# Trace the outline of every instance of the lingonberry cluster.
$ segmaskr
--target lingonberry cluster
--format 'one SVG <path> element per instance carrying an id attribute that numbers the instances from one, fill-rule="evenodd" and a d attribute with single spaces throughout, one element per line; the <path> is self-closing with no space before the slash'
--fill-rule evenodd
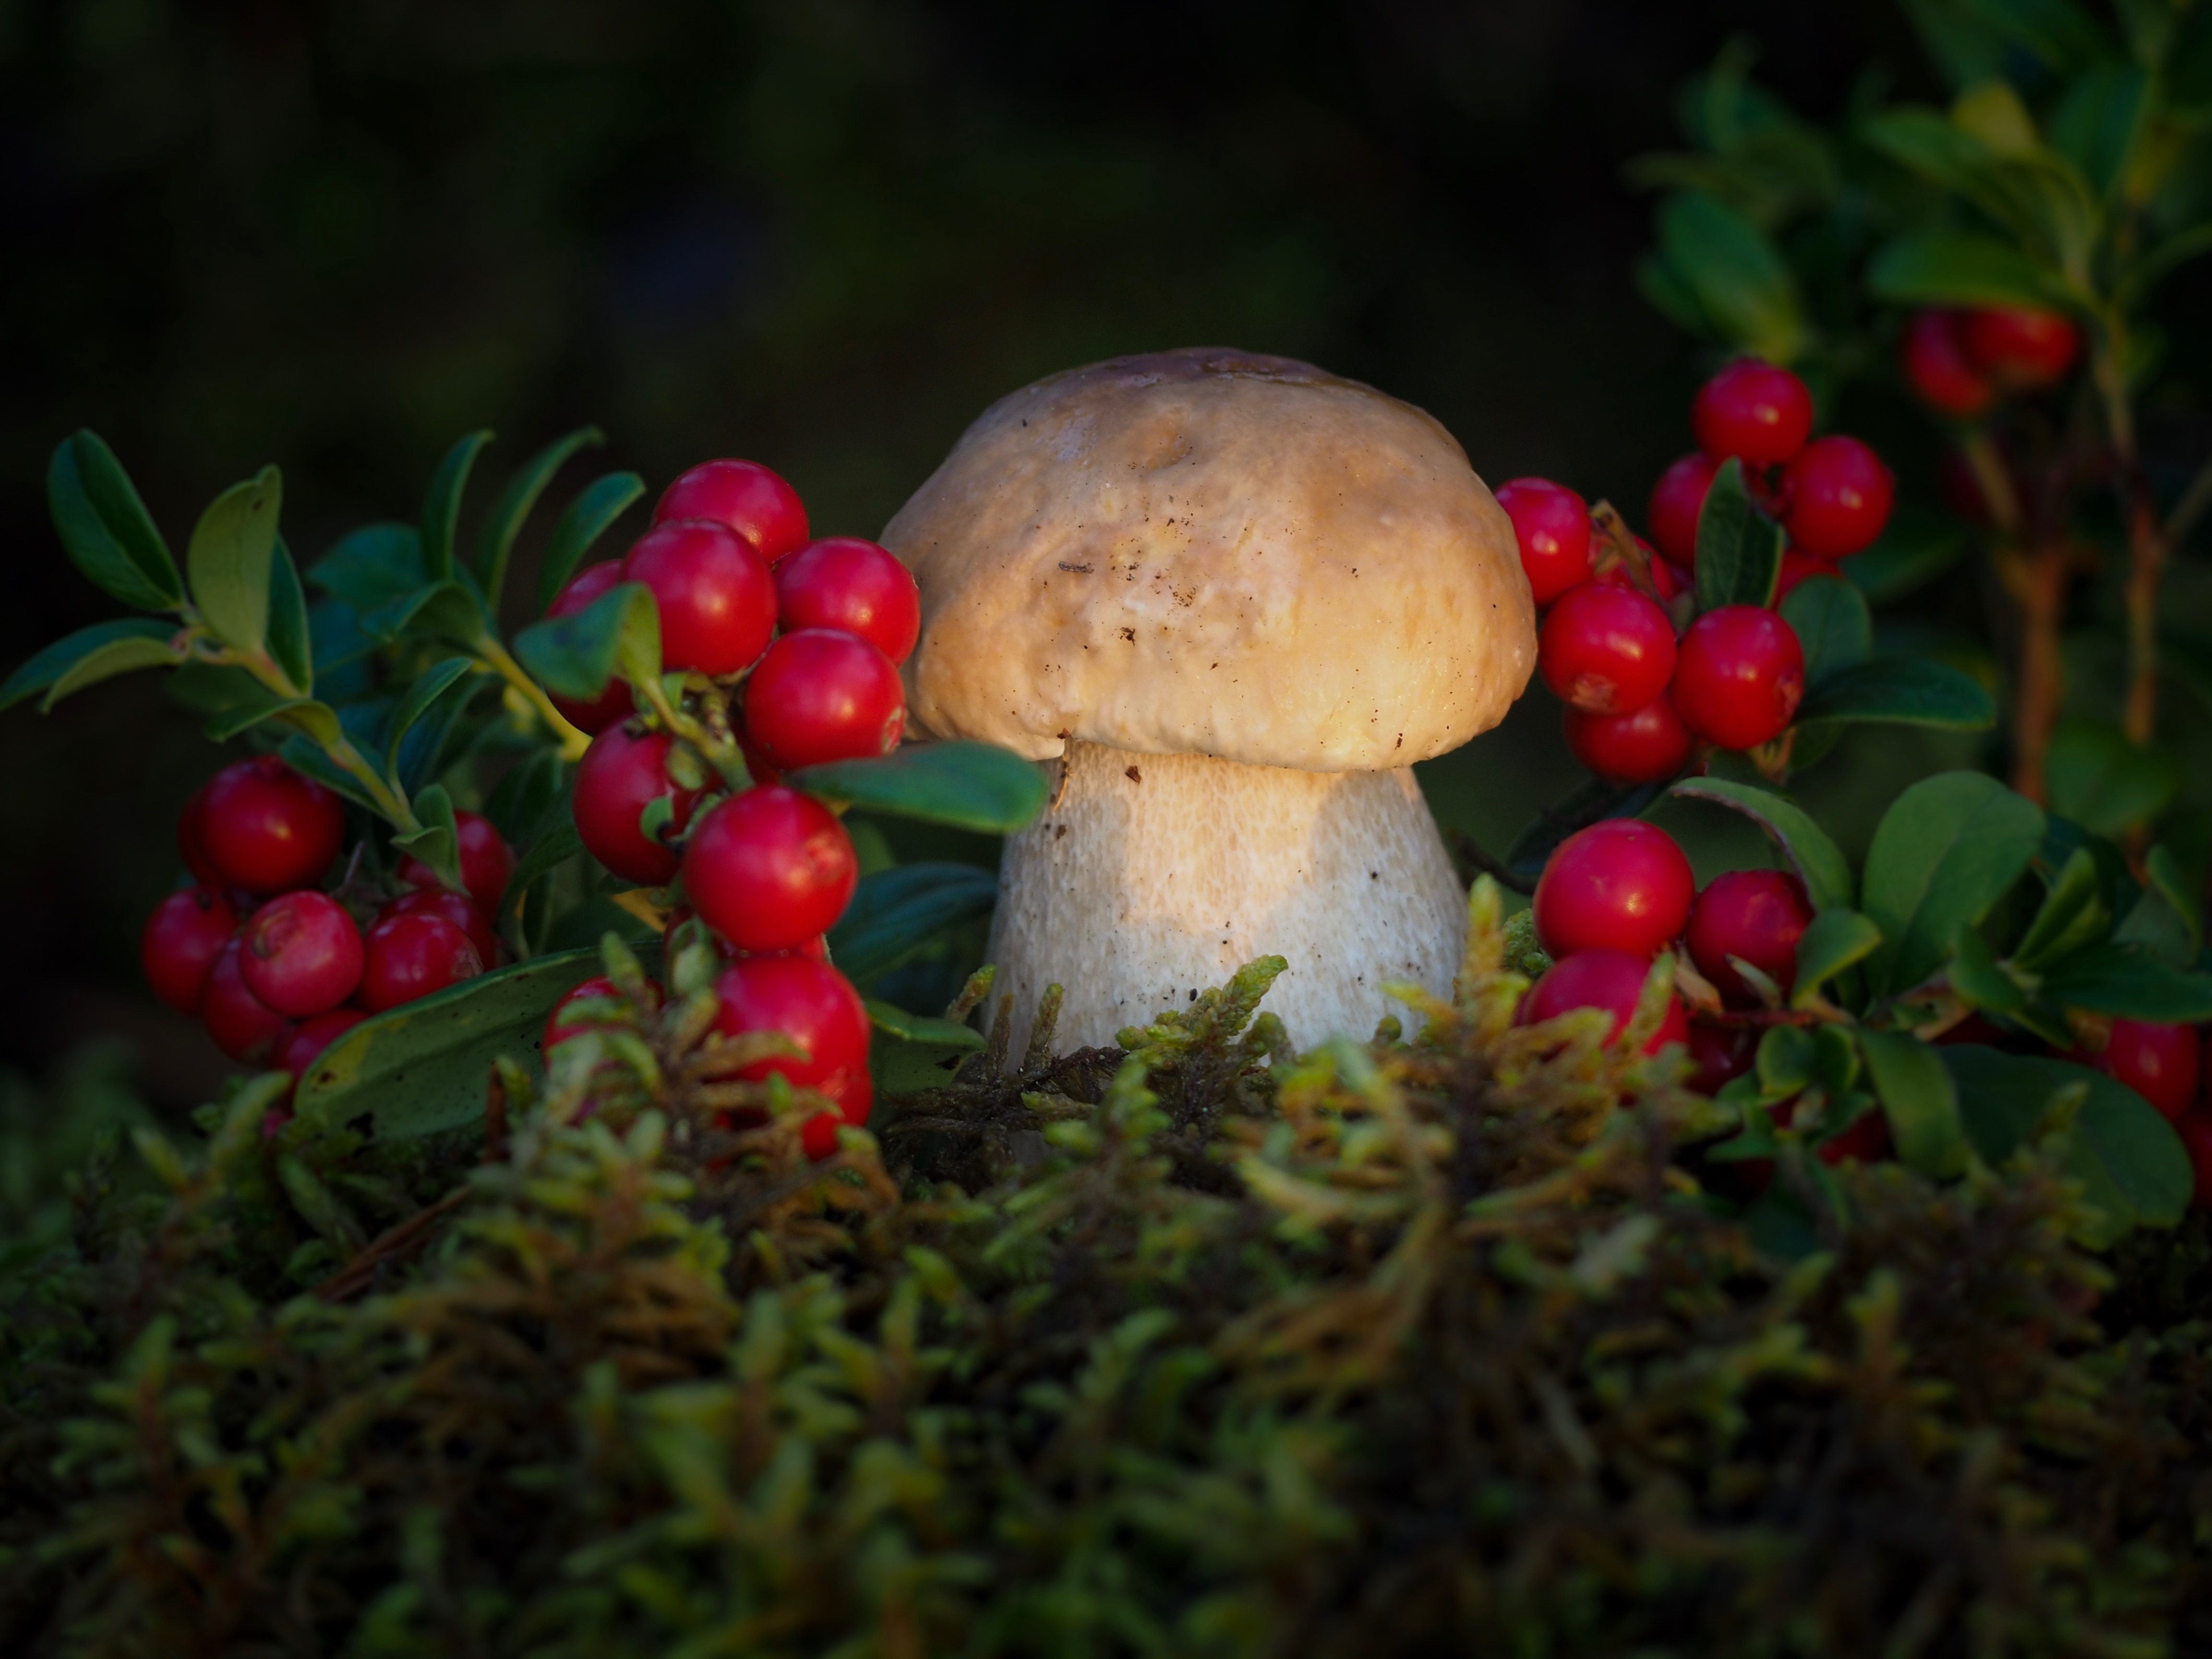
<path id="1" fill-rule="evenodd" d="M 2073 323 L 2061 313 L 2025 307 L 1992 307 L 1960 311 L 1926 310 L 1916 314 L 1908 325 L 1900 348 L 1903 372 L 1914 392 L 1934 410 L 1962 421 L 1987 415 L 2002 397 L 2036 392 L 2063 380 L 2077 356 L 2080 338 Z"/>
<path id="2" fill-rule="evenodd" d="M 650 530 L 621 559 L 587 568 L 569 581 L 548 614 L 577 615 L 622 582 L 650 589 L 659 609 L 663 674 L 683 677 L 680 704 L 656 686 L 640 708 L 634 687 L 618 679 L 589 704 L 563 703 L 563 714 L 595 735 L 577 773 L 573 812 L 585 848 L 617 877 L 667 893 L 672 943 L 687 926 L 705 927 L 727 962 L 715 986 L 722 1033 L 782 1032 L 804 1056 L 770 1058 L 738 1075 L 757 1080 L 775 1073 L 824 1096 L 835 1109 L 808 1121 L 804 1144 L 816 1158 L 834 1150 L 837 1122 L 865 1123 L 872 1104 L 868 1015 L 855 989 L 829 962 L 822 937 L 843 912 L 859 878 L 854 845 L 836 815 L 817 799 L 780 782 L 787 770 L 888 753 L 902 735 L 905 708 L 898 670 L 920 634 L 919 593 L 907 568 L 880 545 L 852 537 L 810 539 L 805 508 L 788 483 L 757 462 L 720 459 L 688 471 L 659 499 Z M 546 1031 L 549 1049 L 589 1026 L 579 1011 L 613 994 L 611 985 L 590 981 L 556 1010 Z"/>

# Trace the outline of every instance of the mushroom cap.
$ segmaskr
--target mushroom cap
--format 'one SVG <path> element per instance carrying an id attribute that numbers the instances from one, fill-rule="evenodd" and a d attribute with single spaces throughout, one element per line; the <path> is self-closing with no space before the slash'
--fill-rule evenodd
<path id="1" fill-rule="evenodd" d="M 1317 772 L 1392 769 L 1443 753 L 1497 724 L 1526 685 L 1537 653 L 1534 605 L 1510 522 L 1446 428 L 1421 410 L 1299 362 L 1218 349 L 1190 349 L 1115 359 L 1049 377 L 1004 398 L 984 412 L 884 532 L 883 542 L 913 569 L 923 605 L 921 647 L 906 667 L 911 716 L 930 734 L 988 740 L 1037 760 L 1060 755 L 1071 738 L 1146 754 L 1193 753 Z"/>

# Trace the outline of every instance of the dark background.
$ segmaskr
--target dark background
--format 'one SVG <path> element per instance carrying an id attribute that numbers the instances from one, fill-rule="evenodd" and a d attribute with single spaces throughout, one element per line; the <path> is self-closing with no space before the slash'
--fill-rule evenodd
<path id="1" fill-rule="evenodd" d="M 83 425 L 112 441 L 176 545 L 215 492 L 267 461 L 284 471 L 287 536 L 305 562 L 364 519 L 413 516 L 442 446 L 470 427 L 495 428 L 499 462 L 587 421 L 611 434 L 593 468 L 635 467 L 653 486 L 710 454 L 763 459 L 799 487 L 819 531 L 873 534 L 985 403 L 1042 373 L 1127 350 L 1211 343 L 1310 358 L 1425 406 L 1447 422 L 1490 480 L 1540 471 L 1639 511 L 1652 477 L 1682 448 L 1699 354 L 1641 302 L 1629 276 L 1650 208 L 1621 182 L 1628 156 L 1674 142 L 1674 92 L 1732 33 L 1756 29 L 1762 78 L 1814 117 L 1830 117 L 1870 58 L 1913 77 L 1917 55 L 1887 7 L 1599 0 L 1054 6 L 817 0 L 750 6 L 694 0 L 353 0 L 345 5 L 22 0 L 0 9 L 0 534 L 7 573 L 0 660 L 113 611 L 66 562 L 46 520 L 41 476 L 55 441 Z M 147 675 L 97 688 L 42 720 L 27 706 L 0 714 L 0 912 L 7 921 L 0 1066 L 37 1070 L 96 1030 L 128 1032 L 157 1100 L 198 1099 L 224 1064 L 191 1024 L 159 1012 L 137 978 L 137 929 L 175 874 L 175 809 L 222 758 Z M 1440 815 L 1496 847 L 1576 775 L 1540 690 L 1507 727 L 1441 764 L 1427 780 Z"/>

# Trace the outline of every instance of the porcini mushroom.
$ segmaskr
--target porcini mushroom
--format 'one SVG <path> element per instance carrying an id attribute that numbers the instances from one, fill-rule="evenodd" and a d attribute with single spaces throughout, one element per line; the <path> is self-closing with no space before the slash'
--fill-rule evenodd
<path id="1" fill-rule="evenodd" d="M 1527 684 L 1535 656 L 1534 610 L 1510 521 L 1445 428 L 1420 410 L 1297 361 L 1196 348 L 1118 359 L 1046 378 L 994 404 L 889 525 L 882 540 L 914 570 L 923 605 L 921 646 L 907 666 L 911 719 L 923 733 L 989 741 L 1061 767 L 1051 806 L 1006 844 L 989 948 L 1024 1042 L 1030 1010 L 1049 982 L 1065 988 L 1058 1036 L 1062 1045 L 1102 1044 L 1265 953 L 1289 961 L 1267 1001 L 1300 1045 L 1373 1030 L 1393 980 L 1448 992 L 1464 940 L 1465 897 L 1410 768 L 1496 725 Z"/>

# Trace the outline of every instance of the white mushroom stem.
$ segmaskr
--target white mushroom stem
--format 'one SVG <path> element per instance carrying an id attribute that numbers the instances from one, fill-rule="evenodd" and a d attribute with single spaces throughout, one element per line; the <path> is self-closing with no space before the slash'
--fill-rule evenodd
<path id="1" fill-rule="evenodd" d="M 1021 1053 L 1038 997 L 1053 982 L 1065 988 L 1054 1048 L 1112 1044 L 1118 1030 L 1188 1002 L 1255 957 L 1280 954 L 1290 964 L 1262 1005 L 1283 1019 L 1292 1042 L 1305 1048 L 1338 1033 L 1365 1038 L 1393 1006 L 1381 990 L 1387 981 L 1409 981 L 1448 994 L 1460 962 L 1466 926 L 1466 899 L 1411 769 L 1321 773 L 1249 765 L 1206 757 L 1141 754 L 1071 741 L 1057 798 L 1038 823 L 1007 842 L 988 953 L 1000 975 L 990 1001 L 1013 994 L 1012 1052 Z"/>

